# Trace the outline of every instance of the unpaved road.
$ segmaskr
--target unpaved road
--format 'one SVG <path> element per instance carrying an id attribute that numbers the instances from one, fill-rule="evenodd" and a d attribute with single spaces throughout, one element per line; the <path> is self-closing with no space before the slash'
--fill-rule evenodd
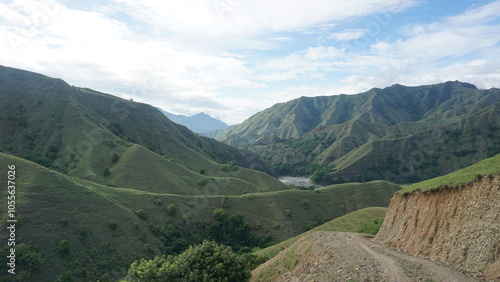
<path id="1" fill-rule="evenodd" d="M 448 281 L 452 282 L 471 281 L 486 281 L 477 273 L 464 273 L 445 264 L 418 257 L 409 256 L 376 242 L 371 241 L 371 236 L 353 233 L 318 231 L 308 233 L 288 248 L 283 251 L 274 258 L 260 266 L 252 272 L 252 281 L 383 281 Z"/>

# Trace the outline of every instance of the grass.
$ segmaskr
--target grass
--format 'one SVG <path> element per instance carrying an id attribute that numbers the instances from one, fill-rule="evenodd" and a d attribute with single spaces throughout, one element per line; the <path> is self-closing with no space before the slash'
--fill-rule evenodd
<path id="1" fill-rule="evenodd" d="M 371 222 L 375 218 L 384 218 L 387 208 L 383 207 L 370 207 L 355 211 L 334 219 L 315 228 L 310 231 L 332 231 L 351 232 L 355 232 L 357 227 L 366 222 Z M 262 256 L 267 258 L 271 258 L 278 254 L 282 250 L 287 248 L 303 236 L 305 233 L 296 236 L 272 246 L 255 252 L 256 255 Z"/>
<path id="2" fill-rule="evenodd" d="M 409 193 L 418 189 L 422 191 L 425 191 L 445 185 L 453 187 L 462 184 L 468 183 L 473 181 L 477 175 L 487 175 L 500 172 L 500 154 L 483 160 L 475 164 L 465 168 L 456 171 L 446 175 L 434 178 L 411 185 L 404 188 L 398 191 L 397 193 L 403 195 Z"/>
<path id="3" fill-rule="evenodd" d="M 168 217 L 177 225 L 192 226 L 198 219 L 211 220 L 212 211 L 221 207 L 223 195 L 181 195 L 143 191 L 138 189 L 110 187 L 76 177 L 62 174 L 17 157 L 0 153 L 0 168 L 15 163 L 18 176 L 17 182 L 16 209 L 23 220 L 17 231 L 23 241 L 34 246 L 44 259 L 41 270 L 34 272 L 30 278 L 40 281 L 54 280 L 60 275 L 65 275 L 77 280 L 97 280 L 103 275 L 110 274 L 114 279 L 124 275 L 131 262 L 139 258 L 149 258 L 160 253 L 160 242 L 148 229 L 148 224 L 164 225 Z M 279 240 L 284 240 L 303 232 L 305 226 L 316 223 L 319 218 L 331 219 L 360 208 L 372 205 L 388 205 L 389 196 L 400 187 L 382 180 L 369 183 L 360 183 L 333 185 L 318 191 L 304 191 L 290 190 L 232 196 L 228 196 L 228 207 L 224 209 L 231 214 L 239 212 L 245 217 L 245 221 L 255 227 L 254 232 L 258 235 L 270 235 Z M 69 245 L 69 254 L 63 257 L 56 250 L 62 240 L 67 240 Z M 178 208 L 174 215 L 169 215 L 166 208 L 172 204 Z M 310 208 L 306 210 L 300 205 L 305 198 L 308 202 Z M 6 213 L 1 213 L 0 219 L 5 229 Z M 144 221 L 134 212 L 143 209 Z M 292 219 L 285 214 L 283 210 L 291 210 L 293 214 Z M 0 203 L 0 209 L 6 210 L 6 201 Z M 1 233 L 0 240 L 5 241 L 7 234 Z M 0 181 L 5 181 L 6 175 L 1 175 Z M 108 226 L 111 221 L 116 230 Z M 279 229 L 272 228 L 279 222 Z M 6 189 L 0 195 L 5 198 Z"/>

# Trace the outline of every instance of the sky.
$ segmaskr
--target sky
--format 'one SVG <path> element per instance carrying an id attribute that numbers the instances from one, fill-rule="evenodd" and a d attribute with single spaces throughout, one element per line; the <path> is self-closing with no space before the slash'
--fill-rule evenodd
<path id="1" fill-rule="evenodd" d="M 441 1 L 417 0 L 190 0 L 141 1 L 125 0 L 50 1 L 0 0 L 0 65 L 23 69 L 62 79 L 72 85 L 89 88 L 124 98 L 150 104 L 176 114 L 192 115 L 204 112 L 229 124 L 237 124 L 254 114 L 275 104 L 301 97 L 360 93 L 375 87 L 382 88 L 395 84 L 414 86 L 457 80 L 472 83 L 481 89 L 500 88 L 500 1 L 472 0 Z"/>

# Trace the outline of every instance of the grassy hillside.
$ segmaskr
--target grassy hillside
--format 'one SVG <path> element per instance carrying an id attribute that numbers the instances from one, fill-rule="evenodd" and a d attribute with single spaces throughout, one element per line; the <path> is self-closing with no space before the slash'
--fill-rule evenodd
<path id="1" fill-rule="evenodd" d="M 376 218 L 384 218 L 387 208 L 383 207 L 370 207 L 355 211 L 334 219 L 310 230 L 311 231 L 329 231 L 352 232 L 356 232 L 356 229 L 363 223 L 370 222 Z M 268 258 L 272 258 L 282 250 L 288 247 L 304 235 L 305 233 L 296 236 L 272 246 L 254 252 L 254 254 Z"/>
<path id="2" fill-rule="evenodd" d="M 399 194 L 406 194 L 418 189 L 424 191 L 439 187 L 444 185 L 452 187 L 462 184 L 468 183 L 473 181 L 477 175 L 487 175 L 496 173 L 500 173 L 500 154 L 493 157 L 485 159 L 476 164 L 470 166 L 456 171 L 446 175 L 410 185 L 398 191 Z"/>
<path id="3" fill-rule="evenodd" d="M 0 166 L 4 172 L 0 177 L 1 183 L 6 183 L 7 165 L 16 165 L 16 220 L 16 235 L 17 249 L 22 244 L 27 244 L 41 257 L 42 263 L 37 268 L 31 265 L 29 260 L 18 261 L 16 278 L 20 278 L 20 281 L 55 281 L 58 276 L 88 281 L 98 279 L 105 275 L 123 274 L 134 260 L 144 257 L 152 257 L 153 253 L 149 249 L 158 250 L 160 243 L 150 232 L 146 222 L 142 220 L 129 208 L 107 197 L 93 187 L 75 182 L 72 178 L 19 158 L 0 153 Z M 0 207 L 3 211 L 7 211 L 7 189 L 2 189 Z M 7 222 L 7 213 L 3 212 L 0 217 L 2 230 L 5 230 Z M 7 232 L 1 232 L 0 241 L 7 242 Z M 109 227 L 110 221 L 114 221 L 117 226 L 115 230 Z M 33 267 L 32 276 L 27 277 L 26 271 Z M 5 276 L 6 271 L 4 262 L 1 267 Z M 64 249 L 64 239 L 68 242 L 68 247 Z M 17 252 L 18 260 L 24 254 Z"/>
<path id="4" fill-rule="evenodd" d="M 500 89 L 480 90 L 471 84 L 456 82 L 447 82 L 435 85 L 412 87 L 396 85 L 382 89 L 373 89 L 367 92 L 354 95 L 343 95 L 316 97 L 304 97 L 276 105 L 249 118 L 241 124 L 223 130 L 217 137 L 228 144 L 253 150 L 279 175 L 310 175 L 317 171 L 326 175 L 317 182 L 334 183 L 380 179 L 403 183 L 415 182 L 452 172 L 499 153 L 500 141 Z"/>
<path id="5" fill-rule="evenodd" d="M 256 157 L 250 153 L 240 151 L 220 142 L 196 135 L 182 126 L 174 124 L 156 109 L 148 105 L 125 100 L 88 89 L 70 86 L 61 80 L 49 78 L 42 75 L 0 66 L 0 108 L 5 109 L 0 114 L 0 147 L 1 151 L 30 160 L 57 171 L 101 184 L 167 193 L 196 194 L 203 190 L 205 185 L 212 182 L 223 188 L 219 189 L 220 194 L 242 194 L 246 192 L 255 192 L 261 189 L 271 191 L 288 189 L 284 184 L 267 174 L 253 170 L 241 168 L 238 164 L 266 170 L 266 166 Z M 232 161 L 231 165 L 225 163 Z"/>
<path id="6" fill-rule="evenodd" d="M 135 189 L 111 187 L 59 173 L 25 160 L 0 152 L 0 167 L 16 165 L 16 212 L 19 222 L 16 232 L 18 242 L 29 245 L 42 259 L 41 265 L 31 270 L 30 279 L 40 281 L 53 280 L 58 276 L 71 277 L 78 281 L 96 280 L 103 276 L 122 277 L 131 262 L 139 258 L 150 258 L 156 254 L 162 254 L 159 236 L 152 232 L 151 226 L 165 226 L 168 221 L 196 233 L 196 225 L 199 220 L 210 221 L 213 210 L 222 208 L 230 214 L 241 213 L 257 235 L 270 235 L 276 240 L 284 240 L 301 233 L 306 229 L 325 221 L 368 206 L 387 206 L 391 195 L 400 187 L 383 181 L 335 185 L 316 191 L 282 191 L 231 196 L 209 195 L 180 195 L 155 193 Z M 19 269 L 31 269 L 29 264 L 19 261 Z M 169 205 L 175 205 L 177 211 L 173 214 L 168 211 Z M 3 213 L 1 219 L 5 228 L 7 214 Z M 0 208 L 6 210 L 6 201 L 1 201 Z M 0 240 L 5 242 L 7 234 L 2 232 Z M 6 174 L 2 174 L 0 181 L 6 183 Z M 7 190 L 0 195 L 5 199 Z M 68 247 L 64 248 L 63 241 L 67 241 Z"/>
<path id="7" fill-rule="evenodd" d="M 397 185 L 384 181 L 332 185 L 316 191 L 293 190 L 265 172 L 269 169 L 254 153 L 239 150 L 211 139 L 194 134 L 185 127 L 173 123 L 156 109 L 148 105 L 125 100 L 88 89 L 70 86 L 61 80 L 10 68 L 0 67 L 0 166 L 5 170 L 0 175 L 0 181 L 6 183 L 8 165 L 16 165 L 16 232 L 19 280 L 36 281 L 79 281 L 114 280 L 123 277 L 131 262 L 137 259 L 178 252 L 203 239 L 218 235 L 231 237 L 236 230 L 254 236 L 252 245 L 242 247 L 266 246 L 270 240 L 283 241 L 332 219 L 363 208 L 388 205 L 391 194 L 400 189 Z M 232 226 L 218 229 L 214 211 L 223 209 Z M 0 213 L 1 228 L 6 228 L 8 214 Z M 7 241 L 8 232 L 1 232 L 0 241 Z M 1 201 L 0 209 L 7 210 L 7 201 Z M 7 197 L 7 189 L 0 191 L 3 200 Z M 0 250 L 7 257 L 8 251 L 3 246 Z"/>
<path id="8" fill-rule="evenodd" d="M 177 223 L 188 222 L 195 223 L 197 219 L 210 220 L 213 210 L 222 208 L 230 214 L 241 213 L 247 222 L 253 226 L 257 235 L 271 235 L 274 239 L 281 241 L 301 233 L 308 229 L 332 219 L 366 207 L 381 206 L 387 206 L 390 200 L 390 195 L 401 188 L 399 186 L 383 181 L 375 181 L 368 183 L 354 183 L 334 185 L 315 191 L 302 191 L 298 190 L 261 193 L 254 193 L 238 196 L 228 196 L 225 205 L 221 204 L 226 196 L 215 195 L 211 196 L 191 196 L 153 193 L 146 193 L 133 189 L 129 189 L 100 186 L 99 190 L 111 199 L 121 203 L 133 210 L 142 209 L 149 215 L 148 220 L 155 222 L 161 222 L 166 206 L 173 204 L 178 208 L 178 212 L 171 219 Z M 154 204 L 161 201 L 161 205 Z"/>

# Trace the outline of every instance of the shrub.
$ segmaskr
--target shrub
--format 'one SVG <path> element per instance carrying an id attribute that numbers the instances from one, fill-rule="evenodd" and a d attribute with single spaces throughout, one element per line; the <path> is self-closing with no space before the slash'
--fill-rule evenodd
<path id="1" fill-rule="evenodd" d="M 225 195 L 221 202 L 221 207 L 223 208 L 227 208 L 229 205 L 229 198 L 226 194 L 226 197 Z"/>
<path id="2" fill-rule="evenodd" d="M 291 218 L 292 216 L 292 212 L 289 210 L 285 210 L 285 214 L 289 217 Z"/>
<path id="3" fill-rule="evenodd" d="M 110 176 L 111 172 L 110 172 L 109 168 L 105 168 L 103 171 L 103 176 L 106 177 Z"/>
<path id="4" fill-rule="evenodd" d="M 370 222 L 364 222 L 359 225 L 355 230 L 355 232 L 368 234 L 375 235 L 377 234 L 381 227 L 383 223 L 383 218 L 375 218 Z"/>
<path id="5" fill-rule="evenodd" d="M 247 281 L 250 277 L 250 271 L 247 267 L 247 261 L 242 257 L 233 252 L 230 247 L 218 244 L 214 242 L 205 241 L 201 244 L 196 246 L 192 246 L 178 256 L 156 257 L 152 260 L 143 260 L 134 262 L 130 268 L 126 280 L 131 281 Z"/>
<path id="6" fill-rule="evenodd" d="M 65 219 L 61 219 L 60 222 L 62 226 L 67 226 L 69 222 L 68 219 L 64 218 Z"/>
<path id="7" fill-rule="evenodd" d="M 309 209 L 309 202 L 305 199 L 303 200 L 301 201 L 303 202 L 301 202 L 304 209 Z"/>
<path id="8" fill-rule="evenodd" d="M 77 229 L 77 233 L 80 237 L 80 239 L 86 239 L 88 235 L 89 231 L 87 226 L 81 226 Z"/>
<path id="9" fill-rule="evenodd" d="M 139 209 L 135 211 L 135 214 L 140 218 L 144 220 L 146 220 L 147 217 L 145 211 L 143 209 Z"/>
<path id="10" fill-rule="evenodd" d="M 116 221 L 114 220 L 109 220 L 107 224 L 110 229 L 115 230 L 117 229 L 118 225 Z"/>
<path id="11" fill-rule="evenodd" d="M 69 241 L 65 240 L 61 240 L 58 246 L 58 250 L 57 248 L 58 253 L 62 254 L 63 255 L 68 255 L 70 254 L 70 250 Z"/>
<path id="12" fill-rule="evenodd" d="M 118 154 L 114 154 L 112 157 L 112 162 L 115 163 L 120 159 L 119 155 Z"/>
<path id="13" fill-rule="evenodd" d="M 169 204 L 166 209 L 168 215 L 172 216 L 175 215 L 177 209 L 175 205 L 173 204 Z"/>
<path id="14" fill-rule="evenodd" d="M 209 181 L 208 178 L 204 178 L 202 179 L 201 179 L 196 183 L 200 186 L 206 186 L 204 185 L 208 184 Z"/>

